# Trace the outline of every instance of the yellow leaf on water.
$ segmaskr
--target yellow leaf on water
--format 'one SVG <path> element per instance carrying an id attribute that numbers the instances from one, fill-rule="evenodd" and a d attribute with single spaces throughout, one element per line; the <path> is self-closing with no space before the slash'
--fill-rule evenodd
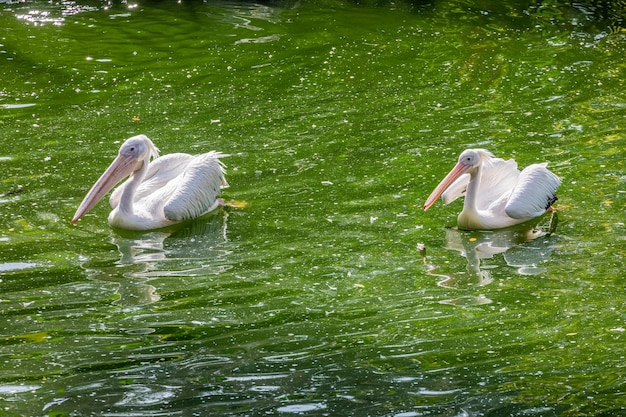
<path id="1" fill-rule="evenodd" d="M 25 230 L 31 230 L 34 228 L 24 219 L 19 219 L 15 222 Z"/>
<path id="2" fill-rule="evenodd" d="M 246 208 L 248 204 L 247 202 L 239 200 L 231 200 L 227 202 L 226 201 L 225 205 L 230 207 L 237 208 Z"/>
<path id="3" fill-rule="evenodd" d="M 1 338 L 0 339 L 1 340 L 9 340 L 22 339 L 37 343 L 48 339 L 50 335 L 46 332 L 39 332 L 37 333 L 33 333 L 18 335 L 14 335 Z"/>

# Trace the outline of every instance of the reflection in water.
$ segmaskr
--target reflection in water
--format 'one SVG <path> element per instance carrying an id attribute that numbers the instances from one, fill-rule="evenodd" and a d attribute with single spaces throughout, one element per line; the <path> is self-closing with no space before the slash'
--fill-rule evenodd
<path id="1" fill-rule="evenodd" d="M 423 245 L 418 245 L 418 249 L 422 255 L 424 262 L 429 268 L 428 274 L 441 278 L 437 285 L 450 288 L 458 288 L 460 284 L 470 281 L 479 286 L 484 286 L 493 282 L 491 271 L 496 265 L 481 265 L 481 260 L 493 258 L 496 254 L 502 254 L 507 265 L 517 268 L 517 273 L 525 275 L 536 275 L 546 270 L 539 265 L 546 261 L 556 247 L 554 241 L 549 237 L 555 232 L 558 219 L 556 212 L 552 212 L 549 224 L 544 227 L 540 225 L 529 226 L 525 225 L 494 231 L 462 231 L 452 227 L 446 231 L 446 248 L 457 251 L 467 259 L 467 271 L 448 274 L 435 273 L 437 266 L 430 264 L 427 259 Z M 482 294 L 476 297 L 466 297 L 442 301 L 443 304 L 462 305 L 479 305 L 493 302 Z"/>
<path id="2" fill-rule="evenodd" d="M 116 230 L 112 236 L 112 241 L 117 247 L 121 256 L 119 260 L 95 265 L 90 263 L 82 265 L 89 270 L 89 278 L 119 283 L 117 291 L 120 298 L 113 303 L 125 306 L 151 304 L 160 299 L 156 288 L 148 282 L 156 277 L 175 276 L 191 276 L 221 273 L 227 266 L 208 265 L 206 261 L 222 257 L 227 251 L 220 245 L 226 241 L 226 226 L 227 212 L 221 211 L 217 213 L 164 229 L 145 233 Z"/>

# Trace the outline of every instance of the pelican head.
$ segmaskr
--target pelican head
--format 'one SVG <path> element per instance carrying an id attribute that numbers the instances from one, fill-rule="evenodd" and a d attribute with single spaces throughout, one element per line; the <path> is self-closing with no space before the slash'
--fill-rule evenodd
<path id="1" fill-rule="evenodd" d="M 144 171 L 152 158 L 158 157 L 158 149 L 146 135 L 137 135 L 126 140 L 121 146 L 118 155 L 115 159 L 90 190 L 78 208 L 71 222 L 76 223 L 80 218 L 90 210 L 116 185 L 125 178 L 131 176 L 140 171 Z"/>
<path id="2" fill-rule="evenodd" d="M 492 153 L 484 149 L 467 149 L 461 153 L 455 166 L 446 176 L 432 192 L 426 201 L 423 207 L 424 211 L 428 210 L 447 189 L 451 186 L 454 181 L 462 175 L 467 173 L 471 175 L 475 173 L 479 166 L 484 163 L 488 163 L 494 157 Z"/>
<path id="3" fill-rule="evenodd" d="M 126 140 L 121 146 L 118 155 L 130 160 L 138 161 L 144 162 L 147 158 L 148 162 L 152 157 L 158 157 L 159 150 L 147 136 L 143 135 L 137 135 Z"/>

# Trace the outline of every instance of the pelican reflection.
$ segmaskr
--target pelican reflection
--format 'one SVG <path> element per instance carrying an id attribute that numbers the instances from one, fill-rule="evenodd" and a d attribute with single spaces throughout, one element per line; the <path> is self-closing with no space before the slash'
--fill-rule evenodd
<path id="1" fill-rule="evenodd" d="M 145 233 L 116 230 L 112 232 L 111 241 L 117 248 L 120 260 L 110 261 L 90 261 L 84 265 L 88 270 L 90 278 L 119 284 L 116 293 L 120 296 L 113 304 L 127 306 L 149 304 L 159 301 L 160 297 L 155 287 L 150 282 L 157 278 L 219 274 L 230 267 L 218 261 L 229 253 L 223 244 L 227 241 L 226 230 L 227 212 L 221 211 L 186 223 L 174 225 L 169 228 Z"/>
<path id="2" fill-rule="evenodd" d="M 438 285 L 443 287 L 456 288 L 468 283 L 472 285 L 483 286 L 490 284 L 494 279 L 491 271 L 498 267 L 496 262 L 488 263 L 484 261 L 501 255 L 508 266 L 516 268 L 518 274 L 525 275 L 534 275 L 542 273 L 546 269 L 541 265 L 549 259 L 556 246 L 556 241 L 553 234 L 558 220 L 556 212 L 552 213 L 549 225 L 544 226 L 538 225 L 530 226 L 524 225 L 493 231 L 464 231 L 452 228 L 446 230 L 446 237 L 445 248 L 460 253 L 467 261 L 466 270 L 449 273 L 440 272 L 438 266 L 431 264 L 427 259 L 424 248 L 418 247 L 428 268 L 427 273 L 438 278 Z M 490 299 L 481 294 L 476 297 L 468 297 L 442 301 L 446 304 L 470 304 L 474 305 L 491 303 Z"/>

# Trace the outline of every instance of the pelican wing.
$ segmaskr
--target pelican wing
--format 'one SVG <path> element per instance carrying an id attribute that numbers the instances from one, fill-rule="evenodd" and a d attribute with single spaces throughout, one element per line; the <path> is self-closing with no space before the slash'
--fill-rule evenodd
<path id="1" fill-rule="evenodd" d="M 555 193 L 561 181 L 557 176 L 546 168 L 547 163 L 530 165 L 522 171 L 516 184 L 506 204 L 505 209 L 506 214 L 512 218 L 519 219 L 530 219 L 542 215 L 556 199 Z"/>
<path id="2" fill-rule="evenodd" d="M 218 204 L 218 198 L 221 192 L 221 188 L 229 186 L 224 176 L 225 172 L 224 166 L 218 158 L 228 156 L 217 152 L 208 152 L 194 157 L 181 175 L 171 182 L 171 192 L 167 194 L 164 206 L 164 213 L 166 218 L 173 221 L 181 221 L 197 217 L 216 208 Z"/>
<path id="3" fill-rule="evenodd" d="M 499 199 L 502 195 L 511 191 L 517 183 L 520 173 L 517 168 L 517 164 L 513 159 L 505 160 L 498 158 L 491 158 L 482 166 L 482 173 L 480 185 L 478 204 L 477 208 L 482 210 L 486 209 L 494 202 Z"/>
<path id="4" fill-rule="evenodd" d="M 173 179 L 182 174 L 189 164 L 195 157 L 185 153 L 173 153 L 154 159 L 149 165 L 146 175 L 136 191 L 133 200 L 137 202 L 149 196 L 166 185 Z M 113 209 L 118 205 L 122 194 L 128 182 L 126 182 L 115 189 L 110 198 L 110 204 Z"/>

